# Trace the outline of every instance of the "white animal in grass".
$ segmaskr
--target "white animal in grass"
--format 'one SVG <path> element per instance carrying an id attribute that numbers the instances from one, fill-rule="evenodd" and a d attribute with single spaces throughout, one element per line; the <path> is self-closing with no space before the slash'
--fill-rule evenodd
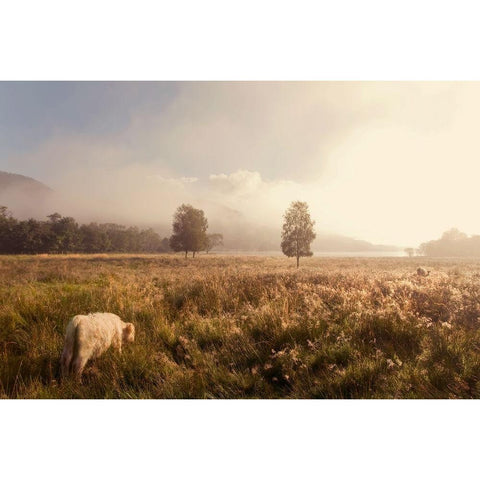
<path id="1" fill-rule="evenodd" d="M 67 326 L 66 331 L 65 343 L 61 359 L 61 368 L 62 376 L 68 375 L 71 371 L 80 379 L 84 368 L 88 360 L 100 357 L 111 345 L 121 353 L 123 343 L 133 343 L 135 336 L 135 326 L 131 323 L 125 323 L 116 315 L 112 313 L 93 313 L 86 315 L 77 315 L 71 319 Z"/>
<path id="2" fill-rule="evenodd" d="M 430 272 L 428 269 L 428 271 L 422 267 L 418 267 L 420 268 L 417 268 L 417 275 L 420 276 L 425 276 L 423 277 L 429 276 Z"/>

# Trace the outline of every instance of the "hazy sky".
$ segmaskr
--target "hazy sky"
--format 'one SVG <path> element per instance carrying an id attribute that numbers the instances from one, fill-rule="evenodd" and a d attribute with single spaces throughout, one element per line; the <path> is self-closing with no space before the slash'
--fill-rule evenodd
<path id="1" fill-rule="evenodd" d="M 234 210 L 259 225 L 281 225 L 281 215 L 293 199 L 307 200 L 319 231 L 339 233 L 378 243 L 413 245 L 439 236 L 445 230 L 454 226 L 471 234 L 480 232 L 480 218 L 475 207 L 479 204 L 480 144 L 479 140 L 480 83 L 290 82 L 162 82 L 150 83 L 4 82 L 0 84 L 0 170 L 32 176 L 63 194 L 61 213 L 87 217 L 101 213 L 108 219 L 137 222 L 169 222 L 176 206 L 186 201 L 204 209 L 208 218 L 225 215 Z"/>

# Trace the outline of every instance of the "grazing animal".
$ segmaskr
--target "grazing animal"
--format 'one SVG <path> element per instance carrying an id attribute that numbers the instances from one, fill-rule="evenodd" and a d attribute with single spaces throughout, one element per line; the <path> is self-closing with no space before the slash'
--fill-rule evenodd
<path id="1" fill-rule="evenodd" d="M 425 276 L 423 277 L 429 276 L 430 272 L 428 269 L 428 271 L 422 267 L 418 267 L 420 268 L 417 268 L 417 275 L 420 276 Z"/>
<path id="2" fill-rule="evenodd" d="M 134 342 L 135 335 L 135 326 L 131 323 L 125 323 L 116 315 L 112 313 L 93 313 L 86 315 L 77 315 L 73 317 L 67 325 L 66 332 L 65 343 L 61 358 L 61 370 L 62 376 L 66 376 L 72 371 L 77 378 L 81 377 L 84 368 L 88 360 L 99 357 L 112 345 L 121 354 L 122 344 Z"/>

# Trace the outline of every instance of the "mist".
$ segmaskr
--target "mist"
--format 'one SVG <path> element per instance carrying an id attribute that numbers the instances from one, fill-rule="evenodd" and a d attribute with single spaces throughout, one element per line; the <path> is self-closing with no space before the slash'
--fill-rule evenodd
<path id="1" fill-rule="evenodd" d="M 335 233 L 381 244 L 416 245 L 439 236 L 453 226 L 471 234 L 480 233 L 480 219 L 473 209 L 480 199 L 477 179 L 479 175 L 476 118 L 480 105 L 480 83 L 417 82 L 147 82 L 25 83 L 5 82 L 0 85 L 0 134 L 2 140 L 0 170 L 31 176 L 52 188 L 55 192 L 41 205 L 16 201 L 8 207 L 21 216 L 43 216 L 56 211 L 84 222 L 107 221 L 154 227 L 167 235 L 175 209 L 183 202 L 204 210 L 212 230 L 235 235 L 242 230 L 280 232 L 282 215 L 292 200 L 307 201 L 318 232 Z"/>

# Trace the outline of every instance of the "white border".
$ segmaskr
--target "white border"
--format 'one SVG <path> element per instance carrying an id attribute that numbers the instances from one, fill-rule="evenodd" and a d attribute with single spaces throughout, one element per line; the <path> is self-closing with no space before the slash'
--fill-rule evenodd
<path id="1" fill-rule="evenodd" d="M 148 1 L 29 1 L 3 2 L 0 8 L 0 78 L 14 80 L 104 80 L 119 79 L 152 80 L 290 80 L 479 80 L 477 6 L 474 2 L 412 1 L 261 2 L 193 1 L 160 2 Z M 477 471 L 474 432 L 478 431 L 478 402 L 453 401 L 192 401 L 0 401 L 0 448 L 4 478 L 277 478 L 425 478 L 462 477 Z"/>
<path id="2" fill-rule="evenodd" d="M 77 479 L 92 478 L 198 478 L 202 479 L 329 478 L 403 479 L 408 478 L 462 478 L 477 471 L 476 441 L 470 436 L 479 428 L 478 402 L 472 401 L 237 401 L 78 401 L 5 401 L 0 404 L 2 471 L 9 473 L 5 478 Z"/>
<path id="3" fill-rule="evenodd" d="M 19 0 L 3 2 L 0 8 L 0 79 L 68 80 L 349 80 L 480 80 L 478 56 L 479 31 L 477 27 L 479 8 L 476 2 L 464 0 L 450 1 L 405 0 L 396 2 L 382 0 L 290 1 L 245 0 L 237 2 L 223 0 L 129 1 L 84 0 L 80 2 L 57 0 Z"/>

